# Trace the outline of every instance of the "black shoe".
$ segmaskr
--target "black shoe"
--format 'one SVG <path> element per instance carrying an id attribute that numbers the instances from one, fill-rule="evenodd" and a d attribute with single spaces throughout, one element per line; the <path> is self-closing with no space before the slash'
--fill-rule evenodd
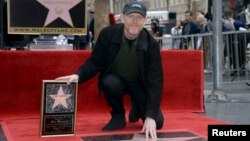
<path id="1" fill-rule="evenodd" d="M 230 73 L 230 76 L 236 76 L 237 75 L 237 71 L 232 71 L 234 72 Z"/>
<path id="2" fill-rule="evenodd" d="M 136 109 L 133 105 L 132 103 L 132 107 L 129 113 L 129 122 L 137 122 L 139 119 L 138 113 Z"/>
<path id="3" fill-rule="evenodd" d="M 126 125 L 126 120 L 124 115 L 112 115 L 112 117 L 110 121 L 102 128 L 102 131 L 111 131 L 121 129 L 125 127 Z"/>
<path id="4" fill-rule="evenodd" d="M 230 74 L 230 75 L 235 77 L 238 76 L 238 72 L 236 71 L 235 71 Z M 239 74 L 239 76 L 245 76 L 245 72 L 244 71 L 240 71 Z"/>
<path id="5" fill-rule="evenodd" d="M 250 82 L 248 82 L 244 83 L 248 86 L 250 86 Z"/>

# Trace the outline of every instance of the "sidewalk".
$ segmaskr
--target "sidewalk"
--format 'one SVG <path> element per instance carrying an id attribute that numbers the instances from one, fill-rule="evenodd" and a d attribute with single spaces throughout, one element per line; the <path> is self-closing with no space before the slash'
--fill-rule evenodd
<path id="1" fill-rule="evenodd" d="M 240 101 L 238 102 L 249 102 L 250 104 L 250 86 L 246 86 L 245 81 L 243 82 L 236 82 L 228 83 L 230 82 L 223 83 L 223 89 L 222 89 L 226 94 L 226 95 L 230 97 L 228 98 L 232 98 L 238 100 Z M 206 98 L 209 94 L 211 94 L 214 89 L 213 82 L 210 81 L 208 82 L 205 81 L 204 86 L 204 94 Z"/>
<path id="2" fill-rule="evenodd" d="M 205 111 L 204 115 L 229 122 L 233 124 L 250 124 L 250 87 L 245 84 L 245 82 L 235 82 L 231 83 L 224 83 L 223 86 L 223 90 L 231 101 L 227 102 L 220 101 L 216 102 L 211 102 L 205 101 Z M 206 99 L 208 95 L 212 93 L 213 89 L 213 82 L 209 81 L 211 82 L 205 82 L 204 87 L 204 91 L 205 99 Z"/>

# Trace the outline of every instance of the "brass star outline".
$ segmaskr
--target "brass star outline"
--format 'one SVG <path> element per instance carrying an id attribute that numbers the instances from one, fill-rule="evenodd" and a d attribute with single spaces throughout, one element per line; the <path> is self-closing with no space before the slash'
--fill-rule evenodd
<path id="1" fill-rule="evenodd" d="M 53 109 L 58 106 L 61 105 L 67 109 L 68 109 L 67 101 L 66 100 L 71 96 L 73 95 L 69 94 L 65 95 L 67 94 L 65 94 L 61 85 L 60 86 L 60 87 L 56 95 L 49 95 L 53 100 L 54 98 L 54 102 L 52 108 Z"/>

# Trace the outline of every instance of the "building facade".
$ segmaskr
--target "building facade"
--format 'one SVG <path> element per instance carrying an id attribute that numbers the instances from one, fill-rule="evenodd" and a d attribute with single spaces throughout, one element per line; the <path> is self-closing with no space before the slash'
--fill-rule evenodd
<path id="1" fill-rule="evenodd" d="M 206 13 L 207 11 L 207 1 L 209 0 L 150 0 L 150 10 L 167 10 L 171 12 L 175 12 L 177 16 L 177 20 L 184 20 L 185 17 L 184 16 L 186 11 L 196 11 L 194 10 L 202 11 Z"/>
<path id="2" fill-rule="evenodd" d="M 184 19 L 184 15 L 185 11 L 190 10 L 192 10 L 196 8 L 198 10 L 200 10 L 204 12 L 207 12 L 207 1 L 209 0 L 138 0 L 141 1 L 145 4 L 148 9 L 148 10 L 155 11 L 166 10 L 168 11 L 177 13 L 177 20 L 180 19 L 178 20 Z M 130 0 L 113 0 L 114 13 L 116 14 L 120 14 L 122 11 L 123 6 Z"/>

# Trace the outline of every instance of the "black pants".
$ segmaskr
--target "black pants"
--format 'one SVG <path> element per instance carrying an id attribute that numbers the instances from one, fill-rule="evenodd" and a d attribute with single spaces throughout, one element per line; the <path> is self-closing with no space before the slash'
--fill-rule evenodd
<path id="1" fill-rule="evenodd" d="M 123 97 L 125 93 L 128 93 L 131 97 L 131 101 L 133 108 L 136 108 L 136 113 L 137 111 L 138 116 L 144 120 L 145 119 L 146 105 L 146 93 L 138 83 L 139 82 L 129 82 L 124 80 L 120 77 L 116 75 L 112 74 L 106 75 L 103 79 L 101 86 L 102 91 L 103 91 L 107 102 L 110 107 L 112 108 L 111 115 L 125 115 L 125 111 L 123 101 Z"/>

